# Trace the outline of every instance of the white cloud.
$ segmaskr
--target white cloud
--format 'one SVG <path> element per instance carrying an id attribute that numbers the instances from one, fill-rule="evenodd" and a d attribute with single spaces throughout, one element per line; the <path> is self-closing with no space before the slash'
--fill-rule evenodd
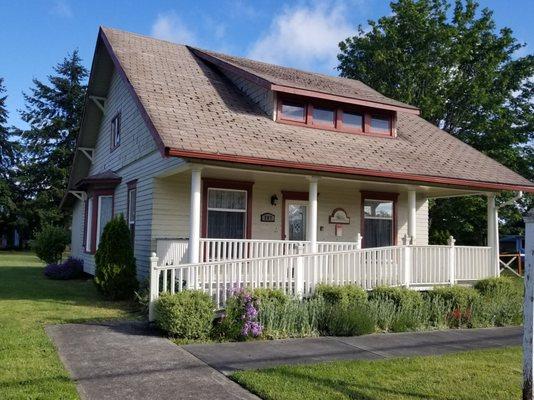
<path id="1" fill-rule="evenodd" d="M 70 5 L 66 0 L 55 0 L 54 5 L 51 10 L 52 13 L 61 17 L 68 18 L 72 18 L 74 14 Z"/>
<path id="2" fill-rule="evenodd" d="M 253 44 L 248 54 L 250 58 L 272 63 L 312 70 L 317 70 L 332 74 L 337 63 L 338 46 L 339 42 L 356 33 L 355 29 L 349 22 L 347 18 L 348 11 L 346 5 L 340 2 L 333 3 L 327 1 L 317 3 L 311 6 L 301 6 L 285 8 L 281 14 L 274 18 L 268 31 Z"/>
<path id="3" fill-rule="evenodd" d="M 159 14 L 151 29 L 151 36 L 161 39 L 181 44 L 195 44 L 196 38 L 194 33 L 178 16 L 175 12 L 170 12 L 165 14 Z"/>

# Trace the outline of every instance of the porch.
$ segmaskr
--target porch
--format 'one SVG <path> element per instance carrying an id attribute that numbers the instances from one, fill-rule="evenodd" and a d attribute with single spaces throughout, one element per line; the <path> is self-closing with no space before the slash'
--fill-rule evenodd
<path id="1" fill-rule="evenodd" d="M 497 259 L 497 211 L 494 193 L 452 187 L 404 184 L 377 177 L 374 181 L 343 178 L 336 176 L 307 176 L 295 173 L 187 164 L 179 170 L 156 179 L 154 185 L 154 204 L 152 228 L 151 289 L 153 297 L 163 291 L 176 292 L 185 288 L 203 290 L 209 293 L 220 307 L 224 305 L 229 292 L 236 287 L 258 287 L 279 289 L 289 294 L 301 296 L 311 295 L 317 283 L 356 284 L 368 290 L 380 285 L 401 285 L 420 290 L 428 289 L 436 285 L 467 283 L 498 274 Z M 452 236 L 445 245 L 428 245 L 428 199 L 439 197 L 463 196 L 481 194 L 488 198 L 488 245 L 480 247 L 456 245 Z"/>

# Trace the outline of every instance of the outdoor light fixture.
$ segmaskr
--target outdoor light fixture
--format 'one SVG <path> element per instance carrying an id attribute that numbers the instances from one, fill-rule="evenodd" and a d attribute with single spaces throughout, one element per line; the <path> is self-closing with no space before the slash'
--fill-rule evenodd
<path id="1" fill-rule="evenodd" d="M 278 198 L 276 194 L 273 194 L 270 199 L 271 205 L 276 206 L 278 201 Z"/>

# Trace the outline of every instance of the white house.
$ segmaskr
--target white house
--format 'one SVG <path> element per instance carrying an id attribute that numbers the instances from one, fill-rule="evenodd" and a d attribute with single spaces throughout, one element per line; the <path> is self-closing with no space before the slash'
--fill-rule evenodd
<path id="1" fill-rule="evenodd" d="M 419 109 L 386 97 L 358 81 L 321 75 L 221 54 L 103 27 L 99 32 L 89 83 L 85 111 L 64 207 L 72 207 L 72 254 L 82 258 L 87 272 L 94 272 L 94 253 L 104 226 L 113 214 L 124 213 L 132 230 L 139 277 L 149 275 L 151 252 L 157 252 L 153 264 L 156 276 L 162 274 L 163 290 L 180 290 L 183 286 L 207 289 L 222 302 L 226 289 L 233 285 L 256 285 L 308 291 L 318 282 L 357 283 L 367 288 L 380 284 L 403 284 L 423 287 L 443 283 L 473 280 L 497 274 L 498 230 L 495 195 L 503 191 L 534 191 L 534 184 L 419 117 Z M 477 194 L 488 198 L 488 247 L 428 246 L 428 199 Z"/>

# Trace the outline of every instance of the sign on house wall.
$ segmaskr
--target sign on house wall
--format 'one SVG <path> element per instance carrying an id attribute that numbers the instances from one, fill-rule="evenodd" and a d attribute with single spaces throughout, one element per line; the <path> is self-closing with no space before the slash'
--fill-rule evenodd
<path id="1" fill-rule="evenodd" d="M 332 212 L 329 218 L 329 223 L 332 224 L 340 225 L 341 224 L 346 224 L 344 225 L 350 224 L 350 219 L 347 215 L 346 211 L 342 208 L 337 208 L 332 211 Z"/>
<path id="2" fill-rule="evenodd" d="M 260 221 L 263 222 L 275 222 L 275 215 L 272 213 L 268 213 L 268 212 L 266 213 L 262 213 L 260 216 Z"/>

